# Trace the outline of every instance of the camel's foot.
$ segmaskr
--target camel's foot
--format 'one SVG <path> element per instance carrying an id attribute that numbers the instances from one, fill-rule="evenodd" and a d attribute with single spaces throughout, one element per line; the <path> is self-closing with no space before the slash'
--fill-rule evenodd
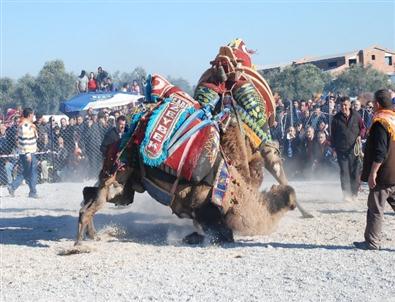
<path id="1" fill-rule="evenodd" d="M 233 231 L 230 229 L 226 227 L 222 226 L 219 226 L 214 228 L 210 228 L 207 232 L 208 236 L 209 235 L 211 245 L 212 244 L 217 244 L 232 243 L 234 242 Z"/>
<path id="2" fill-rule="evenodd" d="M 92 235 L 87 234 L 87 238 L 88 240 L 97 241 L 101 241 L 101 237 L 96 234 Z"/>
<path id="3" fill-rule="evenodd" d="M 307 213 L 302 214 L 302 218 L 313 218 L 315 217 L 311 214 L 306 212 Z"/>
<path id="4" fill-rule="evenodd" d="M 82 240 L 79 239 L 74 242 L 74 246 L 81 246 L 82 244 Z"/>
<path id="5" fill-rule="evenodd" d="M 87 237 L 92 240 L 99 241 L 97 238 L 98 238 L 97 233 L 92 231 L 88 231 L 87 233 Z"/>
<path id="6" fill-rule="evenodd" d="M 193 245 L 202 244 L 204 240 L 204 236 L 196 232 L 194 232 L 190 234 L 183 238 L 182 242 L 184 243 Z"/>
<path id="7" fill-rule="evenodd" d="M 308 212 L 301 206 L 299 202 L 298 203 L 297 201 L 296 206 L 302 215 L 303 218 L 314 218 L 314 216 Z"/>

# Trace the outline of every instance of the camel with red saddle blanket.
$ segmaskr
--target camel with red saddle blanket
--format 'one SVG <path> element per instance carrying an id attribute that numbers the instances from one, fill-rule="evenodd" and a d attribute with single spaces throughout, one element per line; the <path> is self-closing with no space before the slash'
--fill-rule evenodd
<path id="1" fill-rule="evenodd" d="M 155 103 L 153 109 L 136 113 L 132 119 L 128 134 L 124 136 L 120 145 L 109 150 L 100 175 L 98 187 L 88 187 L 84 189 L 84 204 L 80 212 L 77 244 L 82 239 L 87 226 L 89 237 L 94 237 L 93 215 L 107 202 L 118 204 L 129 204 L 133 202 L 135 192 L 148 192 L 154 199 L 170 207 L 175 214 L 182 218 L 191 218 L 204 232 L 213 234 L 216 241 L 233 241 L 233 231 L 249 234 L 259 234 L 268 231 L 286 211 L 297 206 L 295 192 L 287 183 L 278 149 L 271 140 L 268 124 L 274 113 L 274 104 L 267 105 L 271 100 L 271 90 L 266 86 L 266 94 L 258 92 L 255 85 L 248 81 L 239 79 L 250 79 L 250 70 L 243 78 L 233 73 L 241 71 L 240 60 L 224 59 L 229 53 L 229 47 L 212 62 L 213 67 L 204 74 L 195 92 L 195 100 L 160 76 L 156 75 L 149 78 L 147 84 L 147 100 Z M 273 186 L 269 192 L 259 193 L 259 188 L 263 180 L 263 167 L 267 168 L 280 183 L 280 186 Z M 186 238 L 186 242 L 200 242 L 201 234 L 195 233 Z M 236 70 L 225 64 L 238 64 Z"/>
<path id="2" fill-rule="evenodd" d="M 168 93 L 161 95 L 156 106 L 151 110 L 136 113 L 130 124 L 129 134 L 125 135 L 122 142 L 109 149 L 99 180 L 99 187 L 84 187 L 84 203 L 80 212 L 77 244 L 82 240 L 86 227 L 89 238 L 94 238 L 96 234 L 93 223 L 93 215 L 107 202 L 118 204 L 131 204 L 136 191 L 140 193 L 146 191 L 159 202 L 170 207 L 174 213 L 180 217 L 193 219 L 200 231 L 187 236 L 185 241 L 191 243 L 201 242 L 203 238 L 202 232 L 209 233 L 214 242 L 233 241 L 233 231 L 245 234 L 260 234 L 270 231 L 285 212 L 296 207 L 295 191 L 288 185 L 275 186 L 268 192 L 259 192 L 262 176 L 263 162 L 247 147 L 247 169 L 243 170 L 240 161 L 246 159 L 240 152 L 240 145 L 246 143 L 234 114 L 230 108 L 225 108 L 216 114 L 214 108 L 221 103 L 219 98 L 203 106 L 175 88 Z M 163 88 L 163 78 L 155 76 L 150 79 L 153 89 L 156 82 Z M 247 223 L 242 217 L 249 217 Z"/>

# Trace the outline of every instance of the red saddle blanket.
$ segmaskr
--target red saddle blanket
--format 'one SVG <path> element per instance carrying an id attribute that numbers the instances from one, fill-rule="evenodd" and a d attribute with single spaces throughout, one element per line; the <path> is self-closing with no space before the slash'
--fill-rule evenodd
<path id="1" fill-rule="evenodd" d="M 185 137 L 192 128 L 201 126 L 199 125 L 204 122 L 196 117 L 185 129 L 175 144 L 168 149 L 168 156 L 164 162 L 159 166 L 157 168 L 169 174 L 176 176 L 180 176 L 189 181 L 201 181 L 212 169 L 217 158 L 219 151 L 220 137 L 217 128 L 211 124 L 204 126 L 193 134 L 191 136 Z M 133 135 L 133 140 L 135 144 L 140 145 L 143 141 L 145 132 L 147 128 L 147 122 L 142 121 L 137 128 Z"/>

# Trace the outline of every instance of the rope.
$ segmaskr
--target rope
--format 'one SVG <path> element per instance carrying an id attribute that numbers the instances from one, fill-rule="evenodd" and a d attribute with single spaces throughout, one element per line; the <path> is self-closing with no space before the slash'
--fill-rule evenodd
<path id="1" fill-rule="evenodd" d="M 358 136 L 355 143 L 354 148 L 354 154 L 355 156 L 360 158 L 361 159 L 363 158 L 364 154 L 362 150 L 362 143 L 361 138 L 362 137 Z"/>

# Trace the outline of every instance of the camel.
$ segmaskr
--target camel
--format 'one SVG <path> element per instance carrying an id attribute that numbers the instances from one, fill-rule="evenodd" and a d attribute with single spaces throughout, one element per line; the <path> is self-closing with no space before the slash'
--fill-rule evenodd
<path id="1" fill-rule="evenodd" d="M 273 185 L 268 192 L 259 192 L 252 186 L 247 184 L 234 166 L 228 166 L 231 178 L 223 204 L 219 207 L 211 202 L 210 193 L 213 187 L 203 182 L 199 184 L 185 183 L 180 184 L 175 191 L 170 207 L 174 214 L 181 218 L 191 218 L 198 231 L 183 238 L 185 243 L 194 244 L 201 243 L 204 239 L 204 234 L 209 234 L 210 242 L 215 243 L 234 242 L 233 233 L 234 231 L 243 235 L 267 234 L 273 230 L 280 219 L 287 211 L 292 210 L 296 207 L 296 197 L 294 189 L 287 185 Z M 81 244 L 86 228 L 88 237 L 92 239 L 97 239 L 96 232 L 93 221 L 93 215 L 107 203 L 116 203 L 129 198 L 130 191 L 124 186 L 134 181 L 133 168 L 129 167 L 102 181 L 98 187 L 84 187 L 84 199 L 79 218 L 77 239 L 75 245 Z M 145 175 L 152 183 L 168 192 L 172 191 L 173 183 L 163 180 L 163 176 L 159 178 L 157 169 L 146 167 Z"/>
<path id="2" fill-rule="evenodd" d="M 225 156 L 227 156 L 236 167 L 246 182 L 258 188 L 259 188 L 263 181 L 263 168 L 265 168 L 277 181 L 280 185 L 288 186 L 288 181 L 283 166 L 283 162 L 277 141 L 263 143 L 259 148 L 255 148 L 248 137 L 243 134 L 236 122 L 232 123 L 229 125 L 226 131 L 221 138 L 221 145 L 224 151 Z M 296 202 L 296 206 L 301 213 L 303 218 L 313 218 L 313 216 L 302 207 L 299 202 Z"/>
<path id="3" fill-rule="evenodd" d="M 255 51 L 248 50 L 243 40 L 235 39 L 226 46 L 222 46 L 214 60 L 210 62 L 211 67 L 202 74 L 195 89 L 194 98 L 201 104 L 206 104 L 219 97 L 232 108 L 237 120 L 238 129 L 232 128 L 223 135 L 221 143 L 224 152 L 231 160 L 235 160 L 237 168 L 246 181 L 260 187 L 263 180 L 262 167 L 266 168 L 279 184 L 288 185 L 288 180 L 285 174 L 278 142 L 272 141 L 269 129 L 275 119 L 276 105 L 271 89 L 266 81 L 253 67 L 251 56 Z M 301 213 L 303 218 L 314 218 L 297 202 L 297 207 Z M 237 142 L 232 146 L 227 143 Z M 234 137 L 234 139 L 227 139 L 227 137 Z"/>
<path id="4" fill-rule="evenodd" d="M 151 182 L 147 185 L 155 186 L 168 193 L 173 200 L 169 205 L 173 212 L 181 218 L 188 218 L 193 219 L 195 225 L 200 229 L 200 233 L 194 233 L 185 238 L 185 242 L 192 243 L 202 242 L 203 238 L 202 232 L 210 233 L 215 240 L 221 242 L 233 241 L 233 229 L 250 234 L 255 230 L 256 234 L 262 233 L 263 229 L 274 229 L 268 225 L 274 226 L 285 212 L 297 206 L 294 190 L 286 184 L 281 184 L 272 188 L 269 192 L 258 192 L 263 179 L 263 167 L 268 168 L 280 182 L 286 182 L 281 160 L 275 148 L 269 148 L 270 152 L 262 153 L 250 144 L 247 137 L 243 136 L 237 122 L 233 118 L 229 123 L 221 138 L 221 159 L 226 162 L 229 167 L 229 174 L 233 179 L 227 190 L 232 196 L 223 199 L 223 204 L 219 207 L 211 202 L 212 184 L 204 180 L 197 182 L 179 181 L 174 175 L 166 174 L 162 169 L 150 167 L 135 157 L 139 157 L 138 147 L 132 144 L 128 145 L 126 151 L 130 165 L 112 175 L 109 171 L 114 164 L 114 160 L 109 157 L 104 163 L 98 187 L 86 187 L 83 192 L 84 202 L 80 211 L 78 232 L 76 244 L 80 243 L 87 227 L 88 238 L 95 238 L 96 234 L 93 223 L 93 215 L 104 206 L 106 202 L 118 204 L 132 204 L 135 191 L 140 193 L 144 192 L 146 185 L 142 185 L 143 180 Z M 235 216 L 244 217 L 244 213 L 255 213 L 263 213 L 259 218 L 254 217 L 254 226 L 246 224 L 243 228 L 237 221 L 246 221 Z M 217 175 L 218 166 L 214 166 L 212 174 Z M 255 211 L 249 211 L 253 204 L 255 204 Z M 131 163 L 141 162 L 137 166 Z M 278 195 L 274 192 L 284 192 Z M 158 196 L 157 201 L 162 202 Z M 244 145 L 244 149 L 239 147 Z M 240 150 L 244 150 L 243 154 Z"/>

